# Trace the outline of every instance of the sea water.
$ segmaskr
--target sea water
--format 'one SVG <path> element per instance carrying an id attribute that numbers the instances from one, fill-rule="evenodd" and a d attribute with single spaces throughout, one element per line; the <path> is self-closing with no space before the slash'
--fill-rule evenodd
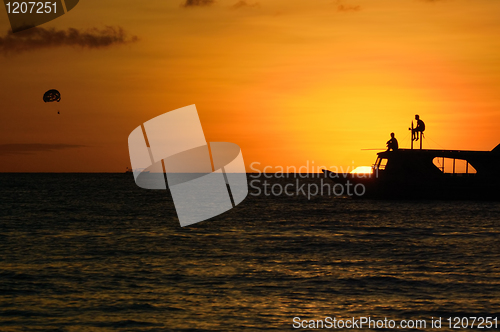
<path id="1" fill-rule="evenodd" d="M 0 331 L 188 331 L 293 330 L 299 322 L 314 320 L 359 318 L 404 320 L 425 319 L 429 330 L 432 319 L 442 318 L 442 330 L 446 330 L 449 317 L 500 317 L 500 203 L 465 201 L 390 201 L 358 200 L 327 195 L 258 195 L 252 188 L 246 200 L 233 209 L 209 220 L 181 229 L 169 191 L 139 189 L 130 174 L 0 174 Z M 282 184 L 296 179 L 273 179 Z"/>

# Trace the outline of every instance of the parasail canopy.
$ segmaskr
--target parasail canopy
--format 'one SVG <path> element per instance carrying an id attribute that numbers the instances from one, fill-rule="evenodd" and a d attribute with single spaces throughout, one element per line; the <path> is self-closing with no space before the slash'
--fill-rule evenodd
<path id="1" fill-rule="evenodd" d="M 43 100 L 45 102 L 52 102 L 57 101 L 58 103 L 61 99 L 61 96 L 59 91 L 55 89 L 51 89 L 44 93 Z"/>

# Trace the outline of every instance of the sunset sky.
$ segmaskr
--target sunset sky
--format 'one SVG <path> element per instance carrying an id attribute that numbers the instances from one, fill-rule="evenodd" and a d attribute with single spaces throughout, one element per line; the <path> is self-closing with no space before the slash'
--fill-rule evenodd
<path id="1" fill-rule="evenodd" d="M 410 147 L 409 128 L 415 114 L 419 114 L 427 126 L 424 148 L 491 150 L 500 142 L 500 1 L 488 0 L 244 0 L 166 0 L 81 0 L 77 6 L 65 15 L 37 28 L 53 37 L 22 37 L 22 33 L 8 34 L 10 28 L 5 8 L 0 8 L 0 172 L 123 172 L 130 163 L 126 139 L 133 129 L 156 115 L 195 103 L 208 141 L 234 142 L 241 147 L 248 172 L 250 163 L 257 162 L 262 166 L 301 166 L 314 161 L 314 165 L 353 167 L 373 164 L 376 152 L 361 149 L 383 148 L 394 131 L 401 147 Z M 76 41 L 67 38 L 57 41 L 70 27 L 87 36 L 108 36 L 107 42 L 86 38 Z M 63 97 L 59 104 L 44 103 L 41 96 L 48 89 L 58 89 Z"/>

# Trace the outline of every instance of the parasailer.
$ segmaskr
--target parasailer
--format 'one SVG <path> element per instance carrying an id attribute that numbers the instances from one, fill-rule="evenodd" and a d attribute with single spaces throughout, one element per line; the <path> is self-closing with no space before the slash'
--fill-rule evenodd
<path id="1" fill-rule="evenodd" d="M 61 98 L 61 95 L 59 91 L 55 89 L 51 89 L 44 93 L 43 98 L 43 100 L 45 103 L 50 102 L 60 102 Z M 59 109 L 57 113 L 60 114 Z M 58 106 L 57 108 L 59 108 Z"/>

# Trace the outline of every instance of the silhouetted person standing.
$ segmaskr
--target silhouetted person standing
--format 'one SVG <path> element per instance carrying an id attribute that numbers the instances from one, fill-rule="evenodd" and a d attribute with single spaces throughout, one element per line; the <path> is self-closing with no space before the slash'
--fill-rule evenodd
<path id="1" fill-rule="evenodd" d="M 391 133 L 391 138 L 388 142 L 387 140 L 387 151 L 391 151 L 389 150 L 395 151 L 399 148 L 397 139 L 395 138 L 395 134 L 393 133 Z"/>
<path id="2" fill-rule="evenodd" d="M 415 115 L 415 120 L 417 120 L 417 126 L 412 131 L 412 140 L 418 141 L 419 137 L 421 140 L 424 130 L 425 132 L 425 124 L 419 117 L 419 115 Z"/>

